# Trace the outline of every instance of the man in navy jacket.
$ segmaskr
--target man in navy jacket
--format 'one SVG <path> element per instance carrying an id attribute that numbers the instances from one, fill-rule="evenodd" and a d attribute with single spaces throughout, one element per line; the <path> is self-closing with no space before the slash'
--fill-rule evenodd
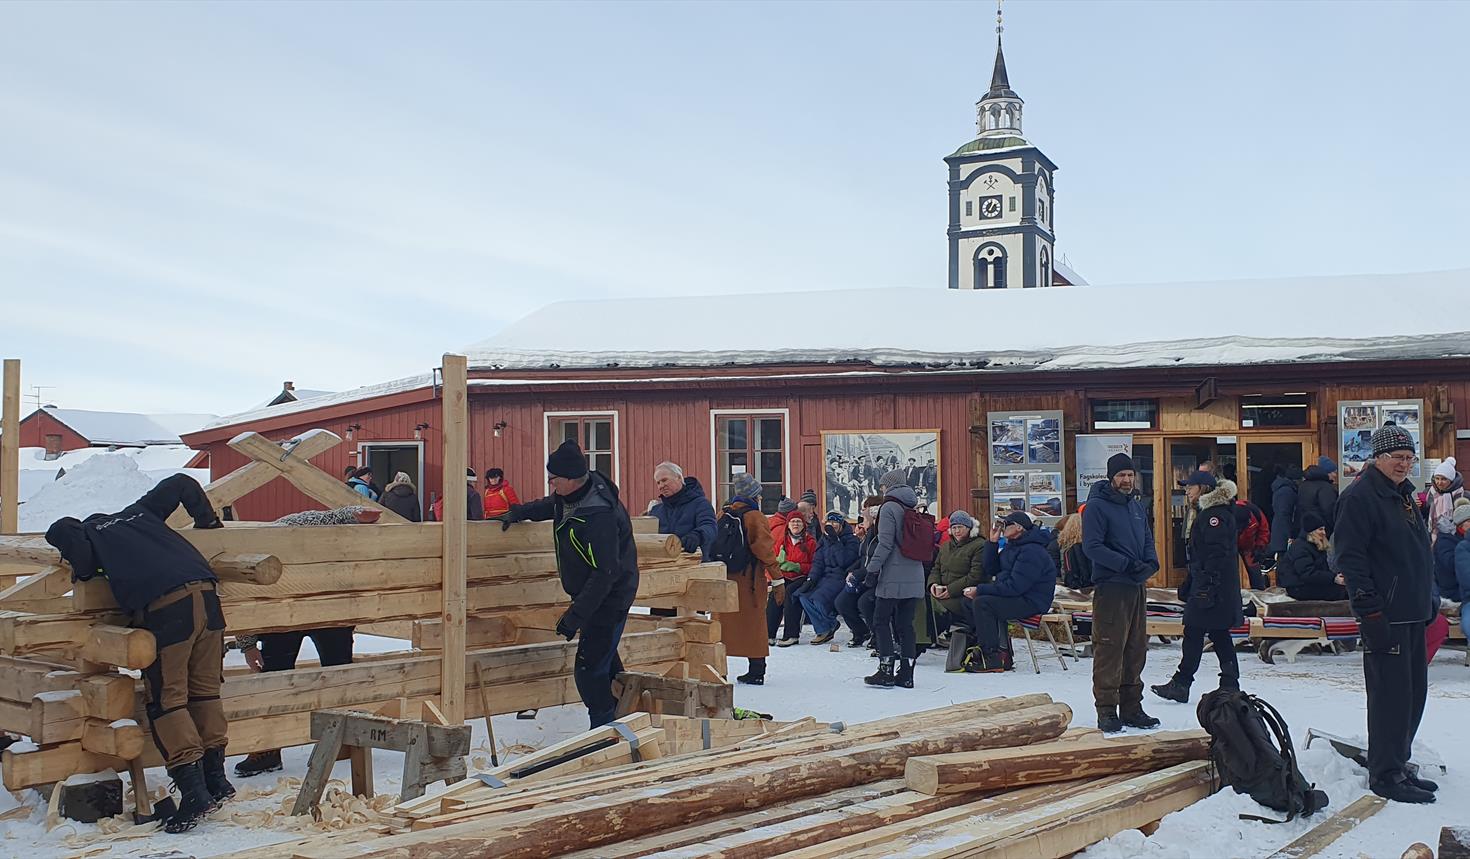
<path id="1" fill-rule="evenodd" d="M 972 592 L 971 617 L 979 652 L 970 659 L 966 669 L 972 673 L 986 673 L 1013 669 L 1011 651 L 1002 644 L 1002 633 L 1008 621 L 1045 613 L 1053 602 L 1058 571 L 1046 548 L 1050 537 L 1024 511 L 1015 511 L 1006 516 L 1001 529 L 992 531 L 992 538 L 985 547 L 984 565 L 993 580 L 965 589 Z M 1004 550 L 998 552 L 999 538 L 1002 534 L 1007 541 Z"/>
<path id="2" fill-rule="evenodd" d="M 1147 650 L 1145 584 L 1160 567 L 1143 505 L 1135 493 L 1137 474 L 1130 456 L 1119 452 L 1107 462 L 1108 479 L 1093 484 L 1083 515 L 1083 550 L 1093 565 L 1093 603 L 1094 695 L 1099 727 L 1105 732 L 1118 732 L 1125 726 L 1150 729 L 1161 724 L 1142 709 L 1142 676 Z"/>

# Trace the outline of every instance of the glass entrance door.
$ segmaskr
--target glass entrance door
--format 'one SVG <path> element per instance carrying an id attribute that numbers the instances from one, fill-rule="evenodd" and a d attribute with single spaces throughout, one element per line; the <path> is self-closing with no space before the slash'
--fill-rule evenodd
<path id="1" fill-rule="evenodd" d="M 1286 476 L 1299 482 L 1308 457 L 1315 461 L 1315 448 L 1302 440 L 1284 436 L 1268 436 L 1257 438 L 1246 438 L 1244 451 L 1245 471 L 1240 487 L 1241 494 L 1260 507 L 1275 530 L 1275 511 L 1272 502 L 1272 486 L 1278 476 Z"/>

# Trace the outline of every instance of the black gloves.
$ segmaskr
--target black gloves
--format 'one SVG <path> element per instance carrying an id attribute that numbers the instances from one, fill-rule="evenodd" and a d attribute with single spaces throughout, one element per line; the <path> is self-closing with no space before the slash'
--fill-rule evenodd
<path id="1" fill-rule="evenodd" d="M 1397 649 L 1393 642 L 1393 638 L 1389 623 L 1380 610 L 1359 618 L 1359 625 L 1360 635 L 1365 651 L 1369 653 L 1382 654 L 1395 653 Z"/>
<path id="2" fill-rule="evenodd" d="M 205 522 L 196 521 L 194 527 L 197 529 L 212 529 L 221 528 L 225 527 L 217 516 L 210 520 Z"/>
<path id="3" fill-rule="evenodd" d="M 681 547 L 685 553 L 694 553 L 699 551 L 700 547 L 700 541 L 697 534 L 691 533 L 681 538 Z"/>
<path id="4" fill-rule="evenodd" d="M 507 512 L 496 518 L 502 523 L 502 531 L 508 530 L 511 524 L 523 521 L 523 516 L 518 505 L 511 505 Z"/>
<path id="5" fill-rule="evenodd" d="M 561 616 L 557 623 L 555 631 L 569 641 L 573 639 L 579 630 L 582 622 L 569 610 Z"/>

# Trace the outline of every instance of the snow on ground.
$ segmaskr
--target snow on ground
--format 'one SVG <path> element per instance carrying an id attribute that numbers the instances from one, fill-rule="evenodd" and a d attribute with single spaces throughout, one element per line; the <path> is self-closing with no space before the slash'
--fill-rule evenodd
<path id="1" fill-rule="evenodd" d="M 198 452 L 181 445 L 110 450 L 103 448 L 87 448 L 68 452 L 53 460 L 45 460 L 43 448 L 23 448 L 21 452 L 19 525 L 22 532 L 43 532 L 54 520 L 67 516 L 82 518 L 93 513 L 113 513 L 132 503 L 163 479 L 176 473 L 186 473 L 203 483 L 209 482 L 209 469 L 187 469 L 183 466 Z"/>
<path id="2" fill-rule="evenodd" d="M 1018 671 L 1003 675 L 943 674 L 942 655 L 932 652 L 920 658 L 914 690 L 866 688 L 860 679 L 876 665 L 865 651 L 810 646 L 804 643 L 772 652 L 765 687 L 737 687 L 736 704 L 788 719 L 804 716 L 853 723 L 994 696 L 1045 692 L 1074 708 L 1074 725 L 1093 725 L 1090 660 L 1084 660 L 1063 673 L 1055 659 L 1043 659 L 1041 675 L 1034 674 L 1019 640 Z M 1332 798 L 1326 812 L 1278 826 L 1238 820 L 1238 813 L 1273 814 L 1228 790 L 1166 818 L 1151 838 L 1130 830 L 1082 853 L 1090 859 L 1209 859 L 1265 857 L 1366 792 L 1366 773 L 1319 743 L 1300 753 L 1304 774 Z M 1319 855 L 1324 859 L 1397 856 L 1415 840 L 1435 845 L 1440 825 L 1462 821 L 1470 804 L 1470 749 L 1463 741 L 1464 725 L 1470 718 L 1470 674 L 1461 651 L 1442 650 L 1430 670 L 1430 700 L 1419 736 L 1421 749 L 1445 760 L 1448 774 L 1426 773 L 1440 783 L 1439 803 L 1429 806 L 1390 805 Z M 1366 733 L 1360 655 L 1303 655 L 1296 664 L 1264 665 L 1253 654 L 1241 653 L 1243 686 L 1281 709 L 1300 751 L 1308 726 L 1350 737 Z M 303 775 L 310 747 L 298 747 L 284 753 L 285 772 L 234 781 L 243 794 L 262 794 L 234 802 L 190 834 L 118 840 L 98 857 L 133 856 L 172 848 L 200 857 L 302 837 L 302 830 L 278 814 L 266 828 L 248 827 L 295 796 L 278 778 Z M 5 820 L 6 812 L 17 814 L 15 799 L 0 796 L 0 855 L 49 856 L 75 855 L 110 843 L 96 839 L 99 827 L 67 822 L 48 834 L 43 826 L 45 807 L 37 793 L 27 790 L 18 799 L 31 809 L 27 816 Z M 585 711 L 579 705 L 542 710 L 534 721 L 505 716 L 494 719 L 499 747 L 543 747 L 585 730 Z M 1214 688 L 1213 656 L 1208 653 L 1190 706 L 1161 701 L 1147 694 L 1146 708 L 1170 730 L 1197 728 L 1193 707 L 1201 694 Z M 1151 644 L 1144 683 L 1164 683 L 1178 662 L 1179 645 Z M 402 755 L 378 751 L 374 763 L 378 791 L 398 793 Z M 482 720 L 475 720 L 471 766 L 488 767 L 488 745 Z M 357 652 L 402 649 L 404 642 L 358 635 Z M 345 782 L 350 771 L 346 761 L 338 763 L 333 776 Z M 743 673 L 746 660 L 731 658 L 731 674 Z M 161 770 L 149 772 L 150 784 L 167 778 Z M 240 664 L 239 654 L 232 652 L 226 664 Z M 301 658 L 314 657 L 308 640 Z"/>

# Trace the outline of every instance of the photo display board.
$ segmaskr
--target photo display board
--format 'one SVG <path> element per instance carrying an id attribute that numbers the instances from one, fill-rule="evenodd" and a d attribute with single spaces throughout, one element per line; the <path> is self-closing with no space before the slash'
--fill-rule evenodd
<path id="1" fill-rule="evenodd" d="M 914 489 L 920 508 L 926 508 L 937 519 L 948 514 L 940 509 L 940 430 L 870 430 L 821 432 L 824 462 L 823 483 L 823 513 L 838 511 L 850 521 L 856 521 L 861 513 L 860 507 L 865 497 L 878 495 L 878 482 L 883 475 L 894 470 L 904 471 L 906 484 Z"/>
<path id="2" fill-rule="evenodd" d="M 1424 403 L 1422 399 L 1338 401 L 1339 451 L 1340 474 L 1344 481 L 1358 476 L 1365 465 L 1373 460 L 1371 435 L 1387 423 L 1394 423 L 1408 431 L 1414 439 L 1419 458 L 1411 472 L 1411 478 L 1420 480 L 1425 472 L 1422 428 L 1424 417 Z"/>
<path id="3" fill-rule="evenodd" d="M 986 437 L 989 465 L 992 518 L 1000 518 L 1015 510 L 1024 510 L 1041 519 L 1046 525 L 1054 525 L 1066 511 L 1065 486 L 1065 448 L 1063 442 L 1063 413 L 1059 410 L 1032 412 L 988 412 Z"/>

